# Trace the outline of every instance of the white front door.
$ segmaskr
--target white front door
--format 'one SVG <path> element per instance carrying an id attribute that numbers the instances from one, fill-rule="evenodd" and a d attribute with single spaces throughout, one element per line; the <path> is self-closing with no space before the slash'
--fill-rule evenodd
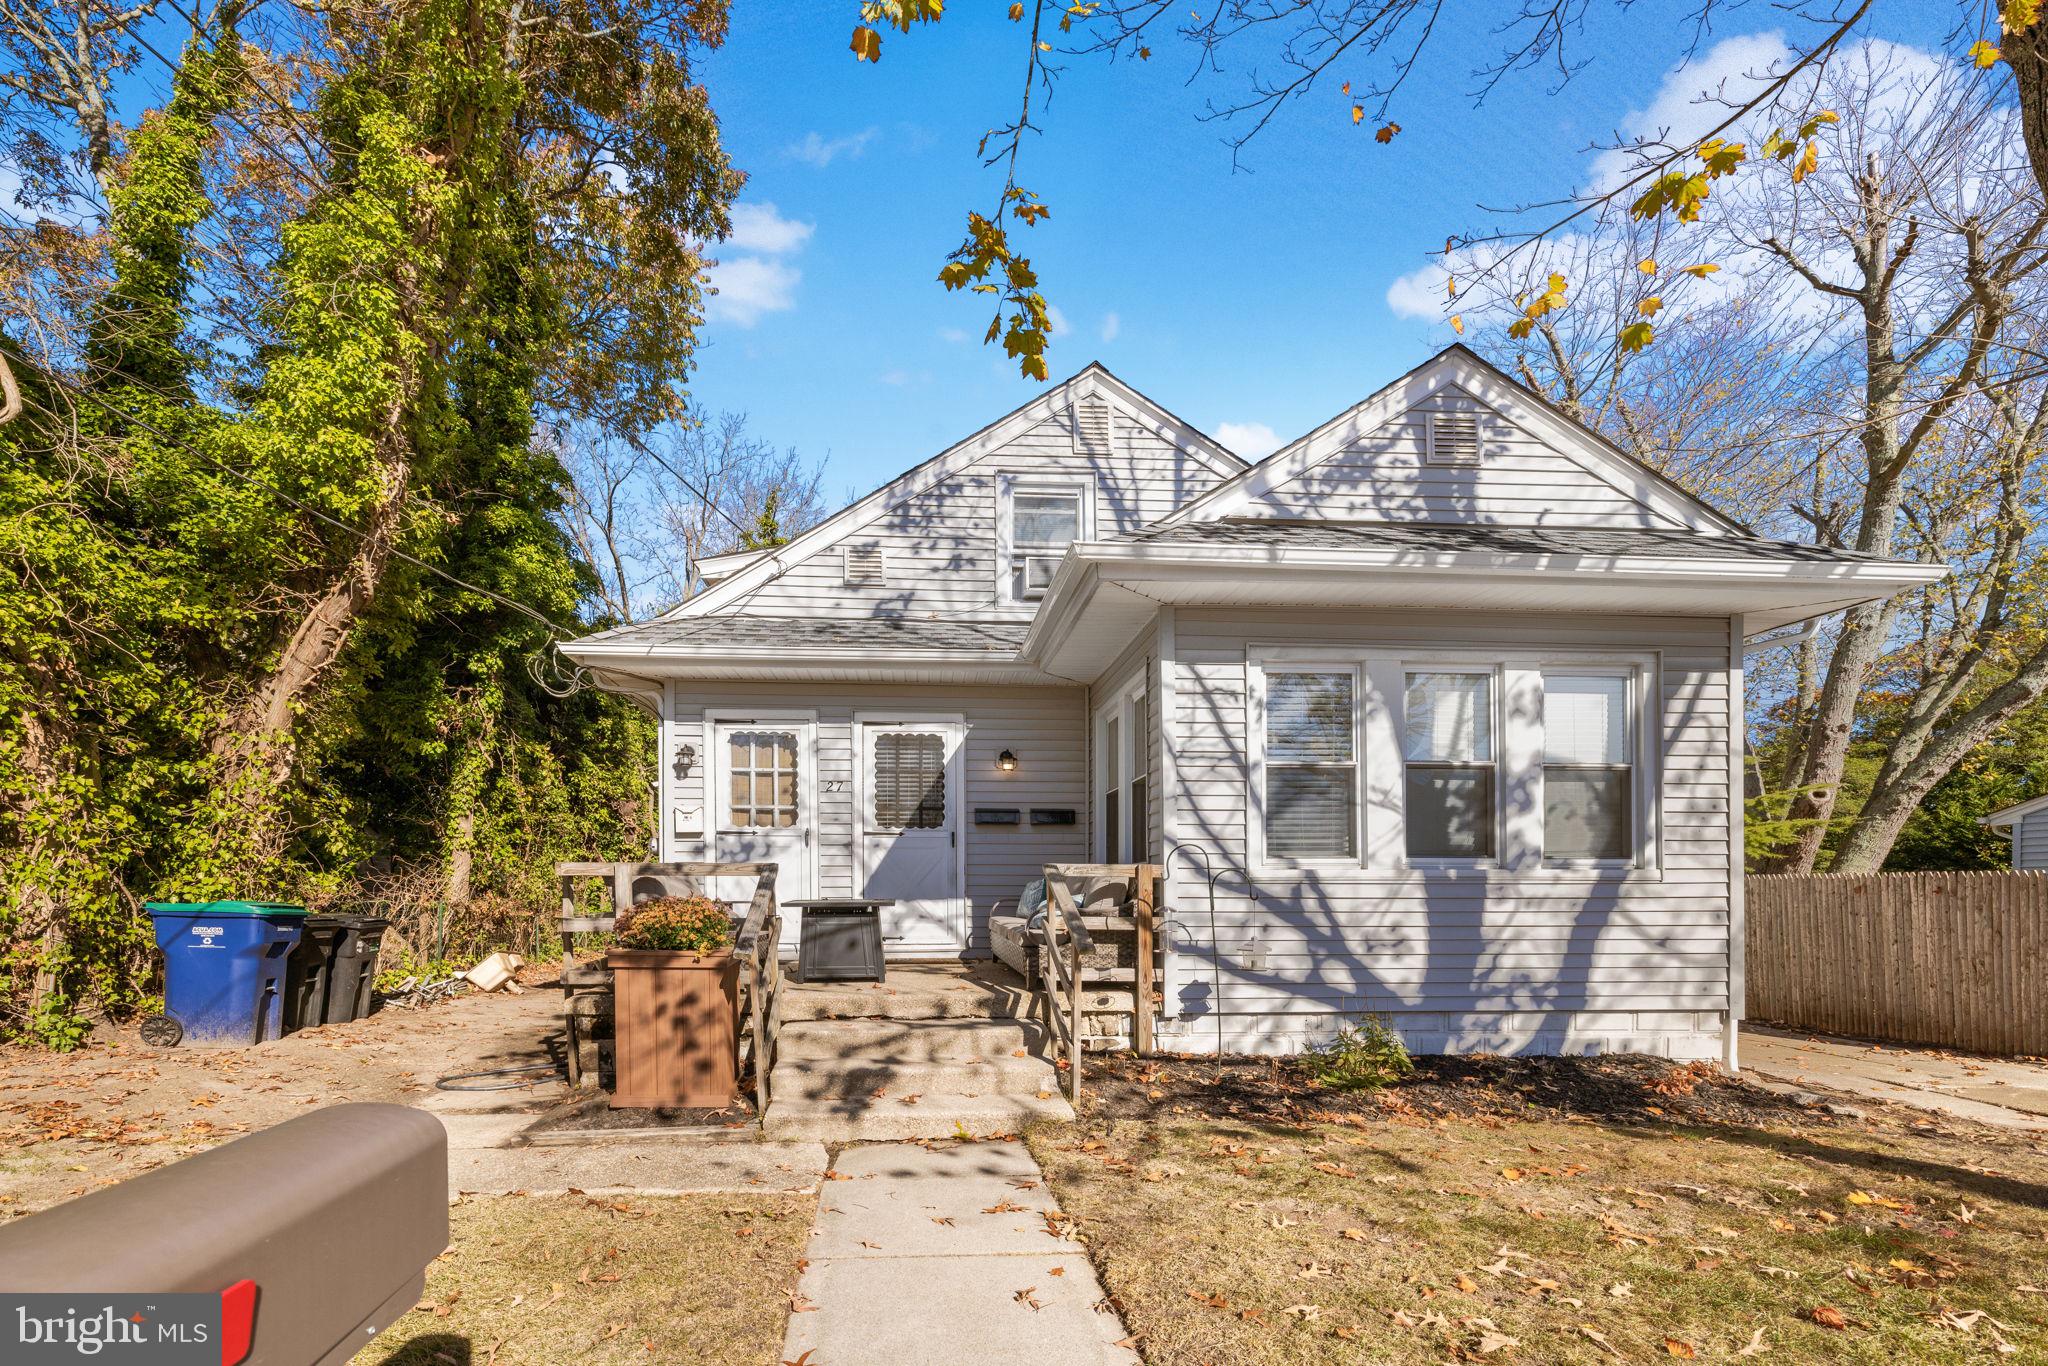
<path id="1" fill-rule="evenodd" d="M 956 956 L 966 948 L 967 935 L 960 774 L 964 725 L 950 720 L 931 722 L 862 719 L 859 723 L 861 776 L 859 848 L 861 895 L 896 902 L 882 911 L 886 951 L 911 956 Z"/>
<path id="2" fill-rule="evenodd" d="M 720 862 L 772 862 L 778 864 L 777 897 L 783 902 L 813 895 L 812 862 L 816 816 L 812 774 L 812 727 L 810 722 L 750 721 L 717 721 L 714 726 L 714 860 Z M 718 888 L 713 894 L 735 900 L 751 896 L 752 879 L 733 879 L 732 886 Z M 798 913 L 785 910 L 782 944 L 793 949 L 797 941 Z"/>

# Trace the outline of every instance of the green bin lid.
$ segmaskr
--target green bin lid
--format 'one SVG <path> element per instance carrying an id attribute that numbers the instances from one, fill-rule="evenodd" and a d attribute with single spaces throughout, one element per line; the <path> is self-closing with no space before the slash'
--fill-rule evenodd
<path id="1" fill-rule="evenodd" d="M 176 914 L 231 916 L 306 916 L 306 908 L 286 904 L 239 900 L 219 900 L 208 902 L 144 902 L 145 908 L 153 912 L 159 911 Z"/>

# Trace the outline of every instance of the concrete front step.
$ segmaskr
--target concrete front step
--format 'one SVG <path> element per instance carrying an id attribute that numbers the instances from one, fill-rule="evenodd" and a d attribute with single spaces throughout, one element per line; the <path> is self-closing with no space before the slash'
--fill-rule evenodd
<path id="1" fill-rule="evenodd" d="M 786 1022 L 778 1035 L 777 1060 L 850 1060 L 893 1063 L 949 1062 L 1011 1057 L 1020 1048 L 1035 1056 L 1043 1051 L 1043 1026 L 1024 1020 L 941 1019 L 937 1020 L 852 1020 Z"/>
<path id="2" fill-rule="evenodd" d="M 960 1061 L 886 1062 L 858 1059 L 784 1059 L 772 1070 L 770 1097 L 811 1099 L 871 1097 L 879 1090 L 885 1100 L 911 1095 L 1031 1095 L 1057 1088 L 1057 1073 L 1051 1065 L 1038 1057 L 1002 1057 Z"/>
<path id="3" fill-rule="evenodd" d="M 1019 986 L 999 985 L 961 974 L 892 967 L 889 981 L 882 983 L 791 983 L 781 994 L 784 1021 L 872 1018 L 903 1020 L 961 1019 L 1012 1019 L 1028 1017 L 1035 1008 L 1033 994 Z"/>
<path id="4" fill-rule="evenodd" d="M 900 1096 L 813 1099 L 773 1094 L 764 1122 L 764 1136 L 771 1140 L 810 1139 L 832 1142 L 854 1142 L 1015 1134 L 1036 1121 L 1066 1121 L 1075 1118 L 1071 1107 L 1056 1094 L 1044 1099 L 1032 1095 L 922 1095 L 915 1104 L 904 1104 Z"/>

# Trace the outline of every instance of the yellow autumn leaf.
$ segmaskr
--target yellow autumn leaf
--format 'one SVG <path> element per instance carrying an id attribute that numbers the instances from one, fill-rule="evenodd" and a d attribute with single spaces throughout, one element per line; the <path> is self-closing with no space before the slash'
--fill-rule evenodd
<path id="1" fill-rule="evenodd" d="M 1355 126 L 1362 121 L 1364 113 L 1362 105 L 1353 105 L 1351 111 L 1351 120 Z"/>
<path id="2" fill-rule="evenodd" d="M 1668 1337 L 1664 1339 L 1664 1348 L 1671 1357 L 1682 1359 L 1697 1359 L 1697 1351 L 1692 1345 L 1676 1338 Z"/>
<path id="3" fill-rule="evenodd" d="M 858 61 L 879 62 L 880 37 L 876 31 L 865 26 L 857 26 L 853 32 L 850 48 Z"/>
<path id="4" fill-rule="evenodd" d="M 2003 0 L 2000 9 L 2001 25 L 2007 33 L 2020 32 L 2032 27 L 2039 20 L 2041 7 L 2040 0 Z"/>
<path id="5" fill-rule="evenodd" d="M 1845 1202 L 1854 1205 L 1869 1205 L 1875 1203 L 1875 1197 L 1866 1192 L 1860 1191 L 1853 1191 L 1845 1197 Z"/>
<path id="6" fill-rule="evenodd" d="M 2001 50 L 1987 40 L 1980 39 L 1968 49 L 1968 55 L 1979 69 L 1987 69 L 1995 65 L 2002 56 Z"/>
<path id="7" fill-rule="evenodd" d="M 1524 1174 L 1521 1169 L 1512 1167 L 1502 1169 L 1501 1175 L 1510 1181 L 1518 1181 L 1523 1179 Z"/>
<path id="8" fill-rule="evenodd" d="M 1024 7 L 1022 3 L 1013 3 L 1009 8 L 1008 15 L 1009 19 L 1014 22 L 1022 19 L 1024 12 Z"/>
<path id="9" fill-rule="evenodd" d="M 1809 141 L 1805 145 L 1799 160 L 1794 166 L 1792 177 L 1794 184 L 1801 183 L 1805 177 L 1817 168 L 1818 161 L 1817 144 Z"/>
<path id="10" fill-rule="evenodd" d="M 1446 284 L 1447 292 L 1447 298 L 1455 299 L 1457 290 L 1454 277 L 1447 276 Z"/>
<path id="11" fill-rule="evenodd" d="M 1344 96 L 1349 96 L 1351 92 L 1351 84 L 1348 80 L 1342 83 L 1341 92 Z"/>
<path id="12" fill-rule="evenodd" d="M 1718 272 L 1721 268 L 1717 263 L 1702 263 L 1682 268 L 1680 273 L 1690 276 L 1696 279 L 1702 279 L 1710 274 Z"/>
<path id="13" fill-rule="evenodd" d="M 1657 274 L 1658 266 L 1654 258 L 1644 258 L 1637 263 L 1637 268 L 1641 274 L 1652 275 Z"/>
<path id="14" fill-rule="evenodd" d="M 1641 352 L 1654 338 L 1654 327 L 1648 322 L 1639 321 L 1631 324 L 1621 330 L 1618 339 L 1623 351 L 1627 353 Z M 1654 1107 L 1645 1107 L 1652 1112 L 1661 1115 L 1662 1111 Z"/>
<path id="15" fill-rule="evenodd" d="M 1461 315 L 1452 315 L 1449 321 L 1455 333 L 1462 336 L 1465 330 Z"/>
<path id="16" fill-rule="evenodd" d="M 1647 318 L 1654 318 L 1664 305 L 1660 296 L 1651 296 L 1641 301 L 1637 306 L 1637 310 L 1640 315 Z"/>

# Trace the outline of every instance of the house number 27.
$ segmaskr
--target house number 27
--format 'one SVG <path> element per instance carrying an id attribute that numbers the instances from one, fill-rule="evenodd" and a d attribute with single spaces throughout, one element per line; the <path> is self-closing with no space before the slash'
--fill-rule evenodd
<path id="1" fill-rule="evenodd" d="M 828 779 L 823 781 L 822 789 L 825 794 L 845 793 L 849 787 L 849 781 L 845 779 Z"/>

